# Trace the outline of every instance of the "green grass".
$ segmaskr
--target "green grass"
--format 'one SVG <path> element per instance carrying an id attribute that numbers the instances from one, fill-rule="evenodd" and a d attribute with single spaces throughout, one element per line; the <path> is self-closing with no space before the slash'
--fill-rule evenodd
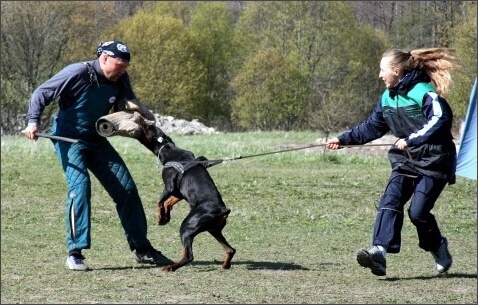
<path id="1" fill-rule="evenodd" d="M 1 303 L 82 303 L 259 304 L 286 304 L 392 303 L 396 304 L 477 303 L 477 182 L 459 176 L 456 184 L 446 187 L 433 212 L 448 240 L 455 263 L 447 276 L 437 276 L 431 255 L 419 249 L 415 229 L 407 218 L 403 224 L 401 254 L 387 256 L 387 277 L 376 277 L 355 262 L 356 249 L 369 246 L 377 204 L 385 186 L 390 170 L 386 152 L 376 155 L 361 155 L 353 148 L 325 153 L 321 147 L 246 158 L 219 164 L 208 169 L 232 212 L 223 233 L 237 251 L 230 270 L 221 270 L 220 265 L 225 255 L 217 242 L 205 232 L 197 236 L 194 245 L 195 262 L 172 273 L 165 273 L 156 268 L 139 266 L 133 262 L 112 202 L 97 180 L 93 179 L 92 218 L 92 249 L 84 251 L 91 272 L 73 272 L 65 269 L 66 249 L 64 215 L 66 188 L 64 177 L 50 141 L 45 138 L 32 142 L 22 137 L 6 136 L 1 139 Z M 149 238 L 154 246 L 173 259 L 181 257 L 181 246 L 178 232 L 181 221 L 188 212 L 187 202 L 181 202 L 173 208 L 171 222 L 165 226 L 158 226 L 155 221 L 155 206 L 163 188 L 156 157 L 134 139 L 113 136 L 111 141 L 126 161 L 138 186 L 148 218 Z M 248 156 L 315 144 L 318 135 L 314 133 L 259 132 L 185 136 L 171 135 L 178 146 L 213 160 L 229 157 Z"/>

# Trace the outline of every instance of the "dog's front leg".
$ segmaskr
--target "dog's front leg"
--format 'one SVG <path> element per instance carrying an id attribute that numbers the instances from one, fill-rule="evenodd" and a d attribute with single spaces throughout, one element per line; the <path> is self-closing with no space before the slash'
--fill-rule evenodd
<path id="1" fill-rule="evenodd" d="M 170 214 L 171 211 L 173 206 L 178 202 L 182 200 L 182 198 L 176 197 L 172 195 L 160 206 L 162 207 L 158 207 L 159 212 L 158 221 L 159 225 L 163 225 L 169 222 L 171 217 Z"/>
<path id="2" fill-rule="evenodd" d="M 157 204 L 156 218 L 159 225 L 163 225 L 167 224 L 170 220 L 170 216 L 169 209 L 167 213 L 164 203 L 165 205 L 166 200 L 168 200 L 171 195 L 171 193 L 165 188 L 161 197 Z"/>
<path id="3" fill-rule="evenodd" d="M 178 202 L 183 199 L 178 193 L 175 189 L 176 185 L 177 185 L 178 173 L 174 168 L 171 167 L 167 168 L 163 168 L 162 174 L 162 178 L 164 183 L 164 187 L 162 195 L 160 201 L 159 199 L 156 215 L 159 225 L 163 225 L 167 224 L 170 220 L 170 213 L 172 206 Z"/>

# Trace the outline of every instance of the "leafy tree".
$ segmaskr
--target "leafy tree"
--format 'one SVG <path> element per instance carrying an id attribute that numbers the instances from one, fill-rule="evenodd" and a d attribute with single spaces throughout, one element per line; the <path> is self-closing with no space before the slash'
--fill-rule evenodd
<path id="1" fill-rule="evenodd" d="M 1 76 L 2 91 L 1 95 L 2 103 L 2 133 L 13 133 L 18 126 L 22 126 L 23 116 L 26 112 L 29 98 L 34 89 L 42 82 L 53 75 L 63 65 L 62 55 L 71 39 L 69 18 L 75 6 L 62 2 L 49 3 L 45 2 L 1 2 L 2 17 L 1 22 L 2 44 L 1 55 L 1 63 L 2 67 Z M 46 112 L 41 126 L 46 127 L 49 122 L 50 112 L 54 111 L 56 107 L 50 107 Z"/>
<path id="2" fill-rule="evenodd" d="M 121 12 L 127 8 L 128 1 L 125 1 L 122 6 L 117 3 L 121 1 L 74 1 L 75 6 L 71 12 L 68 20 L 71 29 L 69 35 L 70 39 L 62 58 L 67 62 L 72 62 L 95 59 L 97 47 L 101 41 L 108 41 L 115 38 L 102 33 L 113 27 L 124 18 Z M 91 12 L 102 12 L 94 14 L 94 18 L 85 18 L 85 16 L 93 14 Z M 129 9 L 132 10 L 131 6 Z"/>
<path id="3" fill-rule="evenodd" d="M 373 26 L 372 27 L 383 31 L 388 34 L 393 28 L 396 20 L 399 15 L 397 12 L 403 4 L 405 5 L 403 1 L 353 1 L 351 4 L 352 8 L 354 11 L 355 18 L 360 24 Z"/>
<path id="4" fill-rule="evenodd" d="M 310 81 L 311 95 L 309 100 L 311 119 L 311 125 L 327 134 L 334 131 L 354 125 L 360 121 L 370 113 L 383 86 L 378 77 L 378 67 L 381 54 L 386 48 L 387 40 L 381 31 L 372 29 L 368 26 L 359 26 L 354 20 L 351 8 L 346 2 L 339 5 L 325 5 L 321 15 L 321 27 L 329 30 L 317 34 L 320 47 L 317 51 L 314 73 L 310 74 Z M 335 110 L 340 107 L 340 114 Z"/>
<path id="5" fill-rule="evenodd" d="M 461 7 L 468 1 L 355 1 L 351 3 L 357 20 L 362 24 L 370 25 L 385 32 L 393 46 L 400 48 L 416 48 L 440 46 L 450 46 L 452 36 L 451 29 L 459 22 Z"/>
<path id="6" fill-rule="evenodd" d="M 70 2 L 58 1 L 29 1 L 25 2 L 3 1 L 1 5 L 2 15 L 1 26 L 2 36 L 1 63 L 2 67 L 1 76 L 2 94 L 2 133 L 17 133 L 24 125 L 24 115 L 28 107 L 29 98 L 37 86 L 55 74 L 66 65 L 74 61 L 89 59 L 93 57 L 95 53 L 96 45 L 91 45 L 91 41 L 96 40 L 98 29 L 102 30 L 101 25 L 110 24 L 114 19 L 115 13 L 110 3 L 101 2 L 77 1 Z M 52 114 L 58 110 L 55 102 L 46 108 L 41 123 L 43 129 L 48 129 Z M 93 11 L 101 11 L 93 18 L 84 18 Z"/>
<path id="7" fill-rule="evenodd" d="M 455 48 L 462 68 L 453 72 L 454 84 L 448 98 L 458 121 L 466 114 L 470 89 L 476 76 L 476 1 L 363 1 L 359 2 L 337 1 L 102 1 L 31 1 L 25 2 L 1 1 L 2 20 L 1 79 L 2 116 L 1 133 L 17 133 L 24 124 L 23 119 L 30 95 L 37 86 L 69 63 L 94 58 L 97 44 L 102 40 L 121 39 L 133 50 L 133 60 L 129 70 L 137 95 L 152 108 L 166 114 L 189 119 L 197 119 L 229 130 L 250 125 L 237 105 L 257 102 L 240 96 L 253 96 L 276 102 L 293 101 L 294 116 L 286 104 L 284 117 L 272 111 L 274 119 L 255 120 L 254 128 L 268 129 L 261 121 L 268 121 L 276 128 L 293 129 L 307 126 L 329 133 L 356 123 L 368 115 L 384 85 L 378 78 L 378 64 L 382 52 L 389 47 L 408 48 L 447 46 Z M 45 109 L 42 126 L 46 128 L 50 121 L 50 114 L 56 111 L 55 104 Z M 257 75 L 274 77 L 263 82 L 257 81 Z M 263 97 L 258 93 L 264 89 L 275 94 Z M 291 81 L 296 88 L 285 86 L 284 79 Z M 275 58 L 279 66 L 275 68 L 269 58 Z M 254 105 L 244 105 L 245 109 L 254 109 Z M 275 74 L 282 70 L 283 80 Z M 252 92 L 242 90 L 247 85 Z M 262 58 L 266 62 L 262 63 L 255 58 Z"/>
<path id="8" fill-rule="evenodd" d="M 457 8 L 463 5 L 458 1 L 412 1 L 402 3 L 398 12 L 396 20 L 390 31 L 390 39 L 392 43 L 400 48 L 407 48 L 412 49 L 428 47 L 449 47 L 451 42 L 450 30 L 456 21 L 457 13 Z"/>
<path id="9" fill-rule="evenodd" d="M 114 7 L 115 12 L 117 13 L 117 17 L 121 19 L 127 16 L 131 16 L 140 8 L 144 5 L 145 1 L 111 1 Z"/>
<path id="10" fill-rule="evenodd" d="M 276 49 L 271 48 L 260 52 L 246 61 L 243 67 L 233 81 L 232 84 L 238 95 L 232 106 L 232 116 L 233 120 L 237 125 L 246 129 L 263 130 L 291 130 L 301 126 L 302 121 L 301 117 L 304 114 L 305 104 L 302 98 L 301 75 L 296 66 Z"/>
<path id="11" fill-rule="evenodd" d="M 246 8 L 238 23 L 237 30 L 242 45 L 241 56 L 245 56 L 256 50 L 274 48 L 294 63 L 300 72 L 302 81 L 301 88 L 308 88 L 302 92 L 302 99 L 308 104 L 307 118 L 311 127 L 329 132 L 340 125 L 344 127 L 360 120 L 370 112 L 381 89 L 377 69 L 380 53 L 385 50 L 386 40 L 383 34 L 367 26 L 360 26 L 356 23 L 349 2 L 291 1 L 289 2 L 264 2 L 250 3 Z M 335 128 L 325 126 L 317 119 L 326 116 L 332 119 L 334 110 L 326 106 L 333 102 L 341 104 L 342 113 L 347 120 L 334 124 Z M 328 114 L 318 114 L 327 111 L 332 112 Z M 326 99 L 337 99 L 331 102 Z M 276 90 L 283 89 L 279 86 Z"/>
<path id="12" fill-rule="evenodd" d="M 458 127 L 461 120 L 465 118 L 468 107 L 469 98 L 474 81 L 477 76 L 477 1 L 470 2 L 465 3 L 464 9 L 462 15 L 462 22 L 453 29 L 453 42 L 452 46 L 456 49 L 456 55 L 459 60 L 460 66 L 458 70 L 452 72 L 453 86 L 448 98 L 449 103 L 453 109 L 457 127 Z"/>
<path id="13" fill-rule="evenodd" d="M 197 119 L 204 121 L 204 105 L 206 101 L 205 70 L 197 55 L 197 44 L 194 38 L 189 34 L 181 20 L 160 13 L 153 8 L 147 6 L 140 10 L 134 16 L 125 19 L 113 29 L 115 37 L 121 37 L 123 41 L 127 43 L 132 53 L 131 66 L 128 70 L 136 93 L 143 102 L 157 112 L 190 120 Z M 109 34 L 113 35 L 113 31 Z"/>
<path id="14" fill-rule="evenodd" d="M 172 17 L 181 20 L 186 27 L 189 24 L 191 17 L 193 11 L 197 4 L 202 3 L 197 1 L 158 1 L 160 2 L 152 1 L 147 1 L 144 7 L 146 11 L 159 15 Z"/>
<path id="15" fill-rule="evenodd" d="M 191 20 L 188 29 L 198 43 L 198 54 L 199 58 L 206 70 L 205 78 L 207 94 L 207 100 L 202 111 L 202 116 L 204 119 L 204 123 L 218 125 L 224 129 L 230 129 L 230 104 L 233 96 L 229 86 L 232 76 L 232 66 L 234 59 L 237 46 L 234 40 L 232 17 L 228 8 L 225 2 L 199 2 L 191 16 Z"/>

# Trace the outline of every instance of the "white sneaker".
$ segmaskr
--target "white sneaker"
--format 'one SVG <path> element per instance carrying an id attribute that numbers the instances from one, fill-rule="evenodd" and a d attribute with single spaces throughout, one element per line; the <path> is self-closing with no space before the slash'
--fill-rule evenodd
<path id="1" fill-rule="evenodd" d="M 374 246 L 369 250 L 365 249 L 360 249 L 357 253 L 357 262 L 363 267 L 371 269 L 372 274 L 379 276 L 386 276 L 386 259 L 381 251 L 378 247 Z"/>
<path id="2" fill-rule="evenodd" d="M 442 237 L 442 239 L 441 243 L 439 247 L 436 251 L 431 251 L 431 252 L 436 264 L 436 269 L 439 273 L 443 273 L 447 272 L 452 265 L 452 257 L 448 250 L 448 245 L 446 237 Z"/>
<path id="3" fill-rule="evenodd" d="M 66 263 L 66 267 L 68 267 L 68 269 L 76 271 L 86 271 L 89 269 L 87 265 L 84 262 L 84 256 L 80 255 L 69 255 L 67 258 Z"/>

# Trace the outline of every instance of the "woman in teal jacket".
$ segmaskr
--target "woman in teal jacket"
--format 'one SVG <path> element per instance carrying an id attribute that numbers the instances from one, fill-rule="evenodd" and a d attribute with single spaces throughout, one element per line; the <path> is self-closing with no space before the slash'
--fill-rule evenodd
<path id="1" fill-rule="evenodd" d="M 380 76 L 387 88 L 380 97 L 372 114 L 364 122 L 335 138 L 330 139 L 325 146 L 330 149 L 337 149 L 342 145 L 361 145 L 377 139 L 390 132 L 398 139 L 388 152 L 392 170 L 388 183 L 380 202 L 375 221 L 371 249 L 359 249 L 356 260 L 363 267 L 370 268 L 372 273 L 379 276 L 386 275 L 386 253 L 400 253 L 401 239 L 401 232 L 403 225 L 405 204 L 411 199 L 407 214 L 417 231 L 420 248 L 431 253 L 434 259 L 436 269 L 440 274 L 448 271 L 452 264 L 452 257 L 449 252 L 447 239 L 442 235 L 435 218 L 431 212 L 437 199 L 446 185 L 455 183 L 456 150 L 451 131 L 453 116 L 452 110 L 443 96 L 448 90 L 451 81 L 449 70 L 453 68 L 454 57 L 450 54 L 452 50 L 444 48 L 416 49 L 410 52 L 397 49 L 388 50 L 383 54 L 380 64 Z"/>

